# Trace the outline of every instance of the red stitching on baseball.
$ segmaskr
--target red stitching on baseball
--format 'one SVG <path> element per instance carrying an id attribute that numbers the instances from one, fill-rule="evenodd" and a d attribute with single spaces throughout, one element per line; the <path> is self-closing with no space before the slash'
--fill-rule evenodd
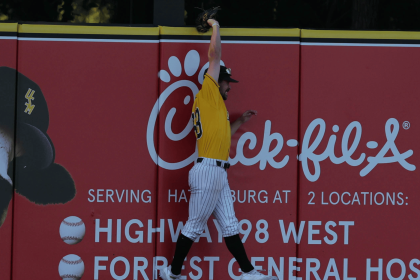
<path id="1" fill-rule="evenodd" d="M 82 259 L 81 259 L 74 261 L 70 261 L 63 258 L 62 261 L 63 262 L 70 265 L 74 265 L 79 264 L 83 262 Z"/>
<path id="2" fill-rule="evenodd" d="M 60 276 L 63 278 L 69 278 L 80 279 L 81 277 L 77 275 L 69 274 L 65 274 Z"/>
<path id="3" fill-rule="evenodd" d="M 62 239 L 63 241 L 68 240 L 80 240 L 81 238 L 73 236 L 64 236 L 66 237 L 62 237 Z"/>
<path id="4" fill-rule="evenodd" d="M 73 227 L 77 226 L 84 225 L 83 221 L 81 221 L 74 223 L 68 222 L 64 220 L 63 221 L 62 223 L 68 226 L 72 226 Z"/>

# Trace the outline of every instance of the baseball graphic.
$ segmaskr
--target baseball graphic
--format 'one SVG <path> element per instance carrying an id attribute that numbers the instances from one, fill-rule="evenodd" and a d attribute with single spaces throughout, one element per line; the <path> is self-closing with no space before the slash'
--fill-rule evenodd
<path id="1" fill-rule="evenodd" d="M 59 264 L 59 273 L 60 277 L 64 280 L 79 280 L 83 276 L 84 270 L 84 263 L 82 259 L 78 256 L 73 254 L 70 254 L 62 258 Z"/>
<path id="2" fill-rule="evenodd" d="M 83 238 L 85 234 L 85 225 L 83 221 L 78 217 L 74 216 L 69 216 L 63 220 L 60 226 L 59 232 L 62 240 L 66 243 L 70 245 L 73 245 L 79 243 Z"/>

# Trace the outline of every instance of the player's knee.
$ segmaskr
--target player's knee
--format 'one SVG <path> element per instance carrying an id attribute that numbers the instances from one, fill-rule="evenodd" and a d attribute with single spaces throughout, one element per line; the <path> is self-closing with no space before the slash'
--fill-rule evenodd
<path id="1" fill-rule="evenodd" d="M 239 225 L 237 222 L 236 224 L 232 224 L 224 227 L 222 229 L 222 236 L 225 237 L 233 236 L 234 235 L 239 234 Z"/>
<path id="2" fill-rule="evenodd" d="M 194 241 L 204 232 L 204 227 L 197 227 L 189 225 L 187 221 L 187 223 L 186 226 L 182 229 L 181 233 L 185 236 L 189 238 Z"/>

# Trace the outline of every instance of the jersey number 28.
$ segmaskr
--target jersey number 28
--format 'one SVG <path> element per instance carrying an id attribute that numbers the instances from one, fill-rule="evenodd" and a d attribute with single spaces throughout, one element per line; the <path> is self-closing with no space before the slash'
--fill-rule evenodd
<path id="1" fill-rule="evenodd" d="M 200 116 L 199 108 L 197 107 L 194 114 L 193 112 L 192 115 L 192 116 L 196 138 L 199 139 L 202 137 L 203 133 L 201 121 Z"/>

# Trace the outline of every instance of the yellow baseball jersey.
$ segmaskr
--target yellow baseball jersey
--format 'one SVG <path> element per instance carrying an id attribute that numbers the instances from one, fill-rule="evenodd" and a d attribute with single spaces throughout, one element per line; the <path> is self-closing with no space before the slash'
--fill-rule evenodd
<path id="1" fill-rule="evenodd" d="M 231 143 L 231 133 L 229 117 L 224 101 L 219 91 L 219 85 L 210 75 L 206 74 L 203 83 L 202 88 L 196 96 L 192 110 L 192 116 L 194 124 L 194 128 L 197 140 L 198 152 L 198 157 L 203 157 L 217 159 L 227 161 L 229 156 L 229 152 Z"/>

